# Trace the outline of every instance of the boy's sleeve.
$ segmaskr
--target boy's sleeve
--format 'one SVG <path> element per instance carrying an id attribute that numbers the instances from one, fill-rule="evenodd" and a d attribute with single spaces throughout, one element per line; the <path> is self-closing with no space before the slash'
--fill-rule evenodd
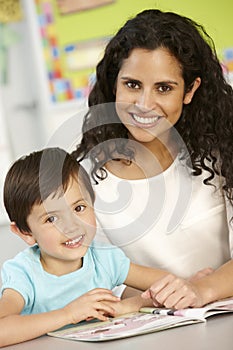
<path id="1" fill-rule="evenodd" d="M 118 286 L 124 283 L 127 277 L 129 270 L 130 264 L 130 260 L 120 248 L 113 246 L 112 245 L 109 249 L 109 266 L 111 273 L 113 284 L 114 286 Z"/>
<path id="2" fill-rule="evenodd" d="M 20 263 L 19 263 L 13 259 L 9 260 L 4 263 L 1 271 L 2 285 L 1 290 L 1 294 L 3 293 L 5 289 L 12 289 L 16 291 L 21 294 L 24 299 L 25 303 L 25 305 L 24 309 L 29 306 L 29 304 L 33 303 L 34 297 L 34 293 L 32 283 L 30 276 L 30 272 L 25 270 Z"/>

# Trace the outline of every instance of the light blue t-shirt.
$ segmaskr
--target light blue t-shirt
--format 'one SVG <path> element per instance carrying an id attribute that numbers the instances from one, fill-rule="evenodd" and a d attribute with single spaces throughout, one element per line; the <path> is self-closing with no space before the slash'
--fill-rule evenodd
<path id="1" fill-rule="evenodd" d="M 16 257 L 5 262 L 3 265 L 1 273 L 2 277 L 2 292 L 7 288 L 13 289 L 19 292 L 23 297 L 25 301 L 25 305 L 22 314 L 34 314 L 58 309 L 63 307 L 76 298 L 95 288 L 106 288 L 110 290 L 124 282 L 127 276 L 129 269 L 130 261 L 120 249 L 114 246 L 102 244 L 103 245 L 92 243 L 83 259 L 83 266 L 78 270 L 71 273 L 60 276 L 53 275 L 46 272 L 43 268 L 40 261 L 40 248 L 36 245 L 28 248 L 16 255 Z"/>

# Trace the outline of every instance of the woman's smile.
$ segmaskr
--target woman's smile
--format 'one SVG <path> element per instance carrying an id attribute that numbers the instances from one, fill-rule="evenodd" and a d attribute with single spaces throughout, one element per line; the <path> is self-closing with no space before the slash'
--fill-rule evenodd
<path id="1" fill-rule="evenodd" d="M 152 117 L 147 116 L 143 116 L 133 113 L 131 113 L 132 120 L 132 124 L 140 128 L 150 128 L 156 126 L 158 122 L 162 117 L 158 116 L 150 116 Z"/>
<path id="2" fill-rule="evenodd" d="M 181 116 L 183 105 L 191 102 L 192 92 L 184 93 L 184 81 L 179 62 L 168 50 L 161 48 L 150 50 L 135 48 L 123 62 L 117 78 L 116 91 L 116 111 L 121 121 L 126 127 L 131 135 L 131 137 L 140 142 L 150 142 L 164 133 L 174 126 Z"/>

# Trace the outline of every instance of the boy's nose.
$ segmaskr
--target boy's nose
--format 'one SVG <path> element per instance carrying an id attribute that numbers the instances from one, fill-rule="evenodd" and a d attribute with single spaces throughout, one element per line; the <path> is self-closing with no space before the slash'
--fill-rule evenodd
<path id="1" fill-rule="evenodd" d="M 73 237 L 75 233 L 76 235 L 79 229 L 80 229 L 81 225 L 77 217 L 73 214 L 71 215 L 69 215 L 65 218 L 62 221 L 59 225 L 59 228 L 61 232 L 69 238 Z"/>

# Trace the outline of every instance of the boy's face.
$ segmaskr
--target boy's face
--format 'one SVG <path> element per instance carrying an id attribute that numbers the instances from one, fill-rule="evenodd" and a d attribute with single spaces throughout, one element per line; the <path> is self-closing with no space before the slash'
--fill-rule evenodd
<path id="1" fill-rule="evenodd" d="M 96 225 L 95 216 L 90 197 L 84 186 L 79 187 L 78 182 L 72 178 L 66 191 L 62 196 L 51 194 L 41 205 L 34 205 L 27 221 L 30 228 L 32 236 L 39 246 L 41 251 L 41 262 L 45 270 L 50 273 L 57 275 L 69 273 L 76 270 L 82 266 L 82 258 L 85 254 L 95 235 L 96 229 Z"/>

